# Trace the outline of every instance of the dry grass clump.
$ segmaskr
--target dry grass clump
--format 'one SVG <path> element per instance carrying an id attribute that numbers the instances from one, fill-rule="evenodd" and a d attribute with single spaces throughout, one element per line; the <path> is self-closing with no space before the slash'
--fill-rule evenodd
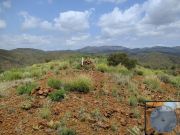
<path id="1" fill-rule="evenodd" d="M 66 81 L 65 84 L 65 90 L 74 91 L 82 92 L 83 93 L 88 93 L 91 89 L 92 91 L 93 86 L 93 82 L 91 77 L 87 75 L 81 75 L 77 76 L 74 78 Z"/>
<path id="2" fill-rule="evenodd" d="M 149 76 L 145 78 L 144 82 L 150 90 L 154 92 L 161 91 L 160 84 L 160 80 L 155 76 Z"/>

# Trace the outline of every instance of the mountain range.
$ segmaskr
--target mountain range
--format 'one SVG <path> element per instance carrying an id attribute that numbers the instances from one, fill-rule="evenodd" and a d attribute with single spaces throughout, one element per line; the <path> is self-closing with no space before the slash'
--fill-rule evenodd
<path id="1" fill-rule="evenodd" d="M 107 54 L 115 52 L 123 52 L 127 53 L 130 57 L 138 60 L 140 64 L 153 68 L 167 68 L 173 66 L 173 65 L 180 66 L 180 46 L 172 47 L 167 47 L 157 46 L 149 48 L 138 48 L 132 49 L 120 46 L 88 46 L 83 48 L 75 50 L 69 50 L 61 51 L 63 50 L 55 51 L 45 51 L 36 49 L 28 48 L 19 48 L 11 50 L 6 50 L 0 49 L 0 69 L 2 70 L 6 70 L 12 68 L 21 67 L 38 63 L 46 62 L 52 60 L 58 59 L 62 59 L 79 54 L 83 54 L 81 55 L 88 54 L 94 55 L 99 54 Z"/>

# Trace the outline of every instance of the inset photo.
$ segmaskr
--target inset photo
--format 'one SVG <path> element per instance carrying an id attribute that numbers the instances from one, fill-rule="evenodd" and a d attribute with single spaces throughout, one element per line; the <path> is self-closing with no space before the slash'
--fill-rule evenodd
<path id="1" fill-rule="evenodd" d="M 156 134 L 167 135 L 175 135 L 180 134 L 180 102 L 178 101 L 149 101 L 151 102 L 146 102 L 145 107 L 145 134 L 148 135 Z"/>

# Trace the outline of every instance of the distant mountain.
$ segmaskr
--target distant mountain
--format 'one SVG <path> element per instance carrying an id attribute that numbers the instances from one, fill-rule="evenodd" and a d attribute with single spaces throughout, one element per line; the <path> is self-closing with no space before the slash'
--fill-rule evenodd
<path id="1" fill-rule="evenodd" d="M 76 51 L 83 53 L 109 53 L 116 52 L 120 51 L 134 54 L 141 53 L 157 52 L 162 53 L 172 54 L 176 55 L 180 55 L 180 46 L 174 47 L 165 47 L 157 46 L 149 48 L 140 48 L 130 49 L 125 47 L 119 46 L 98 46 L 100 47 L 92 46 L 88 46 L 81 49 L 79 49 Z"/>
<path id="2" fill-rule="evenodd" d="M 115 52 L 123 52 L 128 53 L 129 56 L 138 60 L 140 64 L 148 66 L 154 68 L 160 68 L 171 67 L 172 65 L 176 65 L 180 67 L 180 46 L 174 47 L 164 47 L 158 46 L 150 48 L 140 48 L 130 49 L 125 47 L 119 46 L 97 46 L 99 47 L 93 46 L 89 46 L 81 49 L 76 50 L 72 51 L 68 50 L 64 51 L 44 51 L 36 49 L 26 48 L 20 48 L 12 50 L 6 50 L 0 49 L 0 70 L 6 70 L 12 68 L 21 67 L 38 63 L 46 62 L 46 61 L 58 59 L 65 59 L 65 58 L 79 54 L 107 54 Z"/>
<path id="3" fill-rule="evenodd" d="M 75 50 L 82 53 L 109 53 L 118 51 L 122 51 L 129 50 L 128 48 L 120 46 L 98 46 L 100 47 L 92 46 L 89 46 L 85 47 L 81 49 Z"/>
<path id="4" fill-rule="evenodd" d="M 42 63 L 51 60 L 59 59 L 63 59 L 65 57 L 75 54 L 75 52 L 69 51 L 44 51 L 36 49 L 26 48 L 17 48 L 19 49 L 9 50 L 10 51 L 6 50 L 0 49 L 0 70 L 8 70 L 6 69 L 21 67 L 34 64 L 37 63 Z"/>
<path id="5" fill-rule="evenodd" d="M 179 55 L 180 57 L 180 46 L 173 47 L 169 47 L 155 46 L 156 47 L 148 48 L 138 48 L 129 50 L 129 52 L 134 53 L 141 53 L 156 52 L 163 53 L 175 55 Z"/>

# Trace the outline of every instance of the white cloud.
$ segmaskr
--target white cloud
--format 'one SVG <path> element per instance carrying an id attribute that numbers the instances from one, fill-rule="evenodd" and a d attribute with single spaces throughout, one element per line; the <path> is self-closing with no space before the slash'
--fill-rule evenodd
<path id="1" fill-rule="evenodd" d="M 87 40 L 90 36 L 89 34 L 79 34 L 81 35 L 73 36 L 70 38 L 66 40 L 66 44 L 69 46 L 74 45 L 81 44 Z"/>
<path id="2" fill-rule="evenodd" d="M 1 37 L 2 41 L 6 42 L 6 45 L 11 45 L 9 44 L 16 45 L 18 44 L 16 43 L 20 44 L 24 44 L 27 45 L 31 44 L 42 45 L 50 43 L 48 39 L 47 40 L 46 36 L 37 36 L 26 34 L 21 34 L 19 35 L 15 35 L 11 36 L 7 35 L 2 35 Z"/>
<path id="3" fill-rule="evenodd" d="M 21 34 L 19 35 L 0 35 L 0 40 L 1 40 L 0 44 L 0 48 L 8 49 L 21 48 L 28 48 L 32 47 L 30 48 L 44 49 L 48 46 L 47 45 L 51 44 L 51 37 L 47 36 L 39 36 L 27 34 Z"/>
<path id="4" fill-rule="evenodd" d="M 58 15 L 60 16 L 54 19 L 55 24 L 54 24 L 57 29 L 68 32 L 71 31 L 83 31 L 89 28 L 89 22 L 88 20 L 91 12 L 89 11 L 79 12 L 81 11 L 66 11 L 68 12 L 63 12 Z"/>
<path id="5" fill-rule="evenodd" d="M 49 21 L 44 21 L 39 18 L 29 15 L 27 12 L 24 11 L 19 13 L 21 14 L 19 15 L 23 16 L 24 20 L 22 24 L 22 28 L 25 29 L 40 28 L 44 29 L 45 30 L 52 30 L 53 28 L 53 27 L 52 23 L 48 22 Z"/>
<path id="6" fill-rule="evenodd" d="M 25 29 L 35 28 L 38 27 L 40 22 L 41 22 L 39 18 L 34 17 L 30 15 L 26 12 L 22 11 L 24 12 L 20 12 L 20 15 L 24 17 L 24 22 L 22 24 L 22 28 Z"/>
<path id="7" fill-rule="evenodd" d="M 155 25 L 163 25 L 171 23 L 180 19 L 180 1 L 178 0 L 150 0 L 146 2 L 145 2 L 143 6 L 144 9 L 146 14 L 145 15 L 143 19 L 144 22 L 147 23 Z"/>
<path id="8" fill-rule="evenodd" d="M 71 49 L 75 49 L 86 45 L 89 39 L 89 37 L 90 35 L 86 33 L 82 33 L 75 36 L 67 36 L 65 35 L 59 36 L 45 35 L 47 36 L 41 35 L 24 34 L 14 35 L 9 35 L 11 34 L 5 35 L 0 35 L 0 49 L 5 49 L 24 48 L 31 48 L 47 50 L 54 50 Z"/>
<path id="9" fill-rule="evenodd" d="M 40 27 L 43 29 L 52 30 L 53 28 L 53 27 L 52 23 L 51 23 L 47 21 L 43 21 L 39 23 Z"/>
<path id="10" fill-rule="evenodd" d="M 11 0 L 4 0 L 2 3 L 3 7 L 6 8 L 11 8 Z"/>
<path id="11" fill-rule="evenodd" d="M 84 11 L 73 11 L 61 12 L 58 17 L 54 18 L 54 20 L 50 22 L 51 21 L 43 20 L 41 19 L 30 15 L 26 12 L 20 12 L 20 15 L 23 16 L 24 20 L 22 24 L 22 28 L 24 29 L 41 28 L 47 30 L 56 30 L 66 32 L 80 32 L 88 29 L 89 27 L 89 17 L 93 10 L 91 9 L 92 10 Z"/>
<path id="12" fill-rule="evenodd" d="M 0 29 L 2 29 L 6 27 L 6 22 L 5 21 L 0 19 Z"/>
<path id="13" fill-rule="evenodd" d="M 84 1 L 91 2 L 95 2 L 100 3 L 105 2 L 118 4 L 121 3 L 128 1 L 126 0 L 86 0 Z"/>
<path id="14" fill-rule="evenodd" d="M 179 25 L 180 21 L 180 1 L 178 0 L 149 0 L 141 4 L 136 4 L 129 8 L 123 11 L 118 8 L 114 8 L 112 12 L 104 14 L 100 17 L 98 24 L 101 28 L 102 34 L 105 36 L 115 38 L 115 37 L 124 36 L 128 36 L 134 38 L 134 37 L 145 36 L 159 36 L 166 37 L 174 35 L 180 35 L 180 29 Z"/>
<path id="15" fill-rule="evenodd" d="M 136 31 L 134 26 L 139 20 L 141 16 L 141 9 L 139 5 L 137 4 L 135 5 L 124 11 L 124 12 L 120 10 L 120 9 L 116 7 L 112 12 L 105 14 L 101 16 L 98 24 L 101 28 L 104 35 L 105 34 L 111 36 L 118 35 L 116 36 L 123 34 L 128 34 L 128 32 Z"/>
<path id="16" fill-rule="evenodd" d="M 11 8 L 12 7 L 11 0 L 1 0 L 0 3 L 0 13 L 2 13 Z"/>

